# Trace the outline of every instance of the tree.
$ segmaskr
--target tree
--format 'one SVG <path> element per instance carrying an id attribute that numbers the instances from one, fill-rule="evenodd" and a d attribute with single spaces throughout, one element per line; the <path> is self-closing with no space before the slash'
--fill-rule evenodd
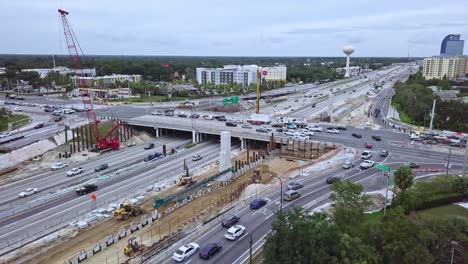
<path id="1" fill-rule="evenodd" d="M 468 198 L 468 180 L 467 178 L 457 177 L 452 182 L 452 183 L 454 190 L 455 190 L 462 195 L 464 199 Z"/>
<path id="2" fill-rule="evenodd" d="M 349 181 L 335 181 L 332 188 L 333 192 L 330 197 L 333 202 L 334 214 L 333 218 L 336 224 L 343 230 L 351 234 L 355 231 L 355 227 L 359 226 L 362 222 L 364 210 L 370 205 L 369 197 L 363 193 L 363 186 L 359 184 L 355 184 Z"/>
<path id="3" fill-rule="evenodd" d="M 363 264 L 382 263 L 381 258 L 378 253 L 376 249 L 372 245 L 367 244 L 358 237 L 353 237 L 346 233 L 341 235 L 340 244 L 340 263 L 345 264 Z"/>
<path id="4" fill-rule="evenodd" d="M 399 168 L 394 172 L 395 177 L 394 182 L 395 180 L 395 185 L 403 192 L 405 191 L 413 185 L 414 180 L 414 176 L 410 168 L 406 166 L 403 166 Z"/>
<path id="5" fill-rule="evenodd" d="M 318 264 L 339 263 L 338 258 L 340 251 L 339 245 L 340 243 L 340 232 L 338 227 L 330 221 L 322 214 L 315 214 L 310 216 L 301 209 L 297 208 L 287 213 L 278 212 L 272 226 L 272 231 L 268 236 L 265 243 L 264 248 L 265 263 L 276 264 L 316 263 Z"/>

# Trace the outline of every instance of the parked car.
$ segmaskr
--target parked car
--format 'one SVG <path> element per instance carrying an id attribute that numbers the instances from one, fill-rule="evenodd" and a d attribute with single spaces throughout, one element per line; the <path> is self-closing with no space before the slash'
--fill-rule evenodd
<path id="1" fill-rule="evenodd" d="M 189 243 L 187 244 L 182 246 L 174 253 L 173 254 L 172 258 L 177 262 L 182 262 L 194 254 L 199 250 L 199 245 L 195 243 Z"/>
<path id="2" fill-rule="evenodd" d="M 258 128 L 257 130 L 256 128 L 256 132 L 264 133 L 268 133 L 269 131 L 266 129 L 262 128 Z"/>
<path id="3" fill-rule="evenodd" d="M 422 142 L 425 144 L 434 145 L 438 144 L 437 143 L 437 141 L 435 140 L 429 139 Z"/>
<path id="4" fill-rule="evenodd" d="M 64 168 L 68 166 L 68 164 L 64 163 L 57 163 L 55 164 L 51 166 L 50 165 L 50 169 L 54 171 L 54 170 L 58 170 Z"/>
<path id="5" fill-rule="evenodd" d="M 296 181 L 292 181 L 288 183 L 287 188 L 289 190 L 297 190 L 302 188 L 305 186 L 301 183 Z"/>
<path id="6" fill-rule="evenodd" d="M 224 227 L 230 227 L 234 225 L 239 222 L 240 218 L 237 216 L 236 215 L 227 213 L 227 214 L 224 215 L 223 218 L 221 225 Z"/>
<path id="7" fill-rule="evenodd" d="M 247 124 L 245 124 L 240 127 L 247 129 L 252 129 L 252 126 Z"/>
<path id="8" fill-rule="evenodd" d="M 437 140 L 443 140 L 447 139 L 447 137 L 443 135 L 434 135 L 434 138 Z"/>
<path id="9" fill-rule="evenodd" d="M 314 108 L 316 107 L 316 103 L 313 103 L 311 107 Z"/>
<path id="10" fill-rule="evenodd" d="M 163 115 L 163 112 L 161 111 L 154 111 L 150 113 L 153 115 Z"/>
<path id="11" fill-rule="evenodd" d="M 64 109 L 63 112 L 65 114 L 71 114 L 75 113 L 75 111 L 71 109 Z"/>
<path id="12" fill-rule="evenodd" d="M 55 111 L 51 108 L 44 108 L 44 112 L 52 112 Z"/>
<path id="13" fill-rule="evenodd" d="M 344 126 L 337 126 L 336 129 L 340 130 L 344 130 L 343 131 L 348 129 Z"/>
<path id="14" fill-rule="evenodd" d="M 213 116 L 209 115 L 205 115 L 204 114 L 203 119 L 208 120 L 213 120 L 214 119 Z"/>
<path id="15" fill-rule="evenodd" d="M 59 122 L 63 119 L 60 117 L 56 117 L 56 119 L 55 117 L 53 121 L 55 122 Z"/>
<path id="16" fill-rule="evenodd" d="M 300 196 L 301 198 L 301 194 L 298 191 L 294 190 L 290 190 L 286 191 L 283 195 L 283 200 L 287 201 L 291 201 L 299 198 Z"/>
<path id="17" fill-rule="evenodd" d="M 283 124 L 279 123 L 274 123 L 276 124 L 272 124 L 272 127 L 282 128 L 283 126 Z"/>
<path id="18" fill-rule="evenodd" d="M 329 184 L 333 184 L 335 181 L 340 180 L 341 180 L 341 178 L 337 176 L 331 176 L 333 177 L 328 177 L 326 180 L 327 183 Z"/>
<path id="19" fill-rule="evenodd" d="M 343 163 L 342 168 L 347 169 L 349 169 L 355 167 L 354 163 L 353 163 L 350 161 L 345 161 L 347 162 Z"/>
<path id="20" fill-rule="evenodd" d="M 155 144 L 154 143 L 150 143 L 148 144 L 143 148 L 146 150 L 147 150 L 151 149 L 155 147 Z"/>
<path id="21" fill-rule="evenodd" d="M 229 121 L 225 123 L 227 125 L 225 126 L 233 127 L 237 127 L 237 124 L 233 122 Z"/>
<path id="22" fill-rule="evenodd" d="M 379 136 L 373 135 L 372 138 L 373 139 L 376 141 L 381 141 L 381 137 Z"/>
<path id="23" fill-rule="evenodd" d="M 101 164 L 99 167 L 95 168 L 96 173 L 97 172 L 107 169 L 109 167 L 108 164 Z"/>
<path id="24" fill-rule="evenodd" d="M 361 154 L 361 159 L 370 159 L 368 158 L 372 157 L 372 152 L 370 151 L 363 151 Z"/>
<path id="25" fill-rule="evenodd" d="M 363 169 L 368 169 L 374 166 L 375 162 L 370 160 L 365 160 L 360 164 L 360 168 Z"/>
<path id="26" fill-rule="evenodd" d="M 69 171 L 66 173 L 68 177 L 69 176 L 74 176 L 79 174 L 83 172 L 84 172 L 83 168 L 79 167 L 75 168 L 74 168 Z"/>
<path id="27" fill-rule="evenodd" d="M 380 157 L 387 157 L 389 155 L 389 151 L 387 150 L 382 150 L 380 153 Z"/>
<path id="28" fill-rule="evenodd" d="M 409 162 L 404 164 L 410 168 L 420 168 L 420 165 L 414 162 Z"/>
<path id="29" fill-rule="evenodd" d="M 218 253 L 222 248 L 222 246 L 218 243 L 211 243 L 206 245 L 200 250 L 199 255 L 199 257 L 203 259 L 209 259 Z"/>
<path id="30" fill-rule="evenodd" d="M 289 129 L 297 129 L 297 126 L 293 124 L 288 124 L 287 127 Z"/>
<path id="31" fill-rule="evenodd" d="M 202 159 L 203 157 L 199 154 L 192 156 L 192 161 L 197 161 Z"/>
<path id="32" fill-rule="evenodd" d="M 224 235 L 225 238 L 229 240 L 236 240 L 240 238 L 245 232 L 246 228 L 244 226 L 240 225 L 236 225 L 229 228 Z"/>
<path id="33" fill-rule="evenodd" d="M 75 190 L 76 194 L 79 195 L 84 195 L 98 190 L 98 186 L 95 184 L 87 184 L 83 186 L 76 189 Z"/>
<path id="34" fill-rule="evenodd" d="M 253 209 L 258 209 L 266 205 L 267 203 L 265 199 L 257 199 L 253 200 L 250 204 L 250 208 Z"/>
<path id="35" fill-rule="evenodd" d="M 192 119 L 197 119 L 201 116 L 198 114 L 191 114 L 190 117 Z"/>
<path id="36" fill-rule="evenodd" d="M 362 138 L 362 135 L 361 134 L 353 133 L 351 135 L 356 138 Z"/>
<path id="37" fill-rule="evenodd" d="M 33 195 L 37 193 L 38 193 L 38 188 L 29 188 L 24 191 L 19 193 L 18 195 L 21 199 L 22 198 Z"/>
<path id="38" fill-rule="evenodd" d="M 181 112 L 177 114 L 178 117 L 182 117 L 183 118 L 187 117 L 187 114 L 183 113 L 185 112 Z"/>
<path id="39" fill-rule="evenodd" d="M 322 128 L 318 126 L 316 126 L 308 128 L 309 131 L 316 132 L 322 132 L 323 130 Z"/>
<path id="40" fill-rule="evenodd" d="M 340 131 L 336 129 L 327 129 L 326 133 L 327 131 L 327 133 L 338 134 L 340 133 Z"/>

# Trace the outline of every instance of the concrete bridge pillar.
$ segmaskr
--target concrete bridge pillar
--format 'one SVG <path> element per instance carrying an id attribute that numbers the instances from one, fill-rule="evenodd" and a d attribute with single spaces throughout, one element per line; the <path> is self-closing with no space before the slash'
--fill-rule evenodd
<path id="1" fill-rule="evenodd" d="M 241 138 L 240 137 L 241 145 L 241 150 L 244 150 L 245 148 L 245 144 L 246 146 L 245 142 L 246 144 L 245 139 Z"/>
<path id="2" fill-rule="evenodd" d="M 161 136 L 161 132 L 160 128 L 155 127 L 155 137 L 158 138 Z"/>
<path id="3" fill-rule="evenodd" d="M 192 143 L 195 144 L 197 143 L 198 135 L 197 131 L 192 131 Z"/>

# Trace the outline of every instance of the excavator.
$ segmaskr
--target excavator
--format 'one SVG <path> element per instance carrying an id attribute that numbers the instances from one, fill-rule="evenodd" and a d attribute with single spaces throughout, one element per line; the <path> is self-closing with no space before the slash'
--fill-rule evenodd
<path id="1" fill-rule="evenodd" d="M 184 161 L 184 166 L 185 174 L 182 175 L 179 180 L 180 181 L 179 185 L 189 187 L 197 182 L 198 181 L 194 180 L 192 176 L 190 176 L 188 167 L 185 160 Z"/>
<path id="2" fill-rule="evenodd" d="M 261 175 L 260 171 L 259 169 L 255 169 L 252 176 L 250 178 L 251 183 L 260 183 L 262 178 Z"/>
<path id="3" fill-rule="evenodd" d="M 145 212 L 144 211 L 142 208 L 141 208 L 135 205 L 132 205 L 129 201 L 125 201 L 120 204 L 120 208 L 115 211 L 114 212 L 114 217 L 115 217 L 120 220 L 126 220 L 131 216 L 137 216 Z"/>
<path id="4" fill-rule="evenodd" d="M 137 242 L 136 237 L 130 237 L 127 245 L 124 249 L 124 254 L 128 256 L 129 257 L 134 257 L 140 254 L 145 250 L 146 246 L 147 245 L 141 244 L 141 245 Z"/>

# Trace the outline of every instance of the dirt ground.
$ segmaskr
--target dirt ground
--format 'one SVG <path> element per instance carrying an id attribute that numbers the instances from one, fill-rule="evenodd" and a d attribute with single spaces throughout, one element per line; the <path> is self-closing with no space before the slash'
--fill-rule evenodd
<path id="1" fill-rule="evenodd" d="M 354 126 L 359 127 L 363 127 L 369 120 L 369 119 L 366 114 L 366 110 L 367 112 L 370 106 L 371 106 L 372 102 L 369 101 L 364 103 L 360 106 L 355 109 L 349 114 L 343 117 L 339 122 L 345 124 Z"/>

